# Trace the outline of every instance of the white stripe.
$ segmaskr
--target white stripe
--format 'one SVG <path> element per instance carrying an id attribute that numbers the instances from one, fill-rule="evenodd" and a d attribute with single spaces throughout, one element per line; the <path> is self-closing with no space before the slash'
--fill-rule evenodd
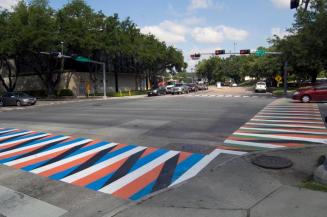
<path id="1" fill-rule="evenodd" d="M 281 114 L 287 113 L 294 114 L 306 114 L 311 115 L 313 114 L 320 115 L 320 112 L 306 111 L 284 111 L 286 110 L 281 111 L 275 110 L 264 109 L 260 112 L 271 112 Z"/>
<path id="2" fill-rule="evenodd" d="M 6 139 L 18 136 L 26 135 L 27 134 L 35 132 L 33 131 L 28 131 L 24 132 L 20 132 L 10 135 L 6 135 L 0 136 L 1 141 L 2 139 Z"/>
<path id="3" fill-rule="evenodd" d="M 117 143 L 107 143 L 107 144 L 91 150 L 72 156 L 50 164 L 44 166 L 30 171 L 32 173 L 38 174 L 46 171 L 71 162 L 84 157 L 98 152 L 103 150 L 117 145 Z"/>
<path id="4" fill-rule="evenodd" d="M 40 153 L 36 154 L 23 158 L 19 159 L 9 162 L 5 163 L 5 165 L 10 166 L 12 166 L 18 164 L 38 158 L 51 154 L 64 150 L 72 148 L 76 146 L 81 145 L 92 141 L 94 141 L 90 139 L 86 139 L 84 140 L 70 144 L 65 146 L 50 150 Z"/>
<path id="5" fill-rule="evenodd" d="M 254 117 L 257 118 L 268 118 L 283 119 L 296 119 L 311 120 L 321 120 L 321 118 L 307 117 L 302 117 L 286 116 L 274 116 L 262 115 L 258 115 Z"/>
<path id="6" fill-rule="evenodd" d="M 264 122 L 273 122 L 288 123 L 300 123 L 307 124 L 305 123 L 310 124 L 317 124 L 324 125 L 323 122 L 318 122 L 304 121 L 288 120 L 273 120 L 271 119 L 267 120 L 255 119 L 251 119 L 251 121 Z"/>
<path id="7" fill-rule="evenodd" d="M 263 134 L 245 133 L 239 133 L 237 132 L 232 135 L 248 136 L 252 136 L 262 138 L 267 138 L 278 139 L 285 140 L 298 141 L 302 141 L 313 142 L 327 144 L 327 139 L 308 138 L 299 137 L 285 136 L 280 136 L 269 134 Z"/>
<path id="8" fill-rule="evenodd" d="M 307 131 L 291 130 L 280 129 L 272 128 L 254 128 L 244 127 L 239 128 L 242 130 L 248 130 L 265 131 L 273 131 L 278 132 L 295 133 L 302 133 L 306 134 L 323 135 L 327 135 L 327 131 L 325 132 L 321 132 Z"/>
<path id="9" fill-rule="evenodd" d="M 3 128 L 0 132 L 0 133 L 5 134 L 3 133 L 7 133 L 18 130 L 19 129 L 13 129 L 3 130 Z"/>
<path id="10" fill-rule="evenodd" d="M 11 154 L 13 153 L 22 151 L 27 150 L 31 148 L 35 148 L 37 147 L 46 145 L 51 143 L 61 141 L 69 138 L 71 137 L 66 136 L 65 137 L 61 137 L 59 138 L 53 139 L 46 141 L 34 144 L 34 145 L 27 146 L 23 147 L 8 151 L 0 153 L 0 156 L 5 156 L 3 155 Z"/>
<path id="11" fill-rule="evenodd" d="M 163 155 L 153 160 L 147 164 L 132 172 L 104 187 L 99 190 L 100 192 L 112 194 L 125 186 L 140 177 L 152 170 L 156 167 L 165 162 L 179 153 L 180 152 L 174 151 L 169 151 Z"/>
<path id="12" fill-rule="evenodd" d="M 194 177 L 202 170 L 212 161 L 219 155 L 222 153 L 220 150 L 216 149 L 214 151 L 202 158 L 199 162 L 194 165 L 181 176 L 168 187 L 171 187 L 189 179 Z"/>
<path id="13" fill-rule="evenodd" d="M 288 113 L 284 113 L 280 114 L 282 113 L 267 112 L 261 112 L 257 115 L 281 115 L 286 116 L 284 115 L 289 116 L 308 116 L 321 117 L 320 113 L 319 115 L 317 114 L 306 114 L 304 113 L 300 114 L 302 113 L 298 114 Z"/>
<path id="14" fill-rule="evenodd" d="M 235 155 L 239 155 L 239 156 L 247 154 L 247 152 L 238 151 L 230 150 L 221 149 L 218 148 L 215 150 L 219 150 L 220 153 L 225 154 Z"/>
<path id="15" fill-rule="evenodd" d="M 301 128 L 319 129 L 326 129 L 325 127 L 321 127 L 309 125 L 300 125 L 284 124 L 274 124 L 258 123 L 254 123 L 248 122 L 250 123 L 246 123 L 246 125 L 251 125 L 266 126 L 270 126 L 285 127 Z"/>
<path id="16" fill-rule="evenodd" d="M 12 144 L 23 142 L 29 141 L 31 140 L 40 138 L 45 137 L 51 135 L 47 133 L 43 133 L 45 134 L 34 136 L 33 136 L 26 138 L 20 139 L 13 141 L 11 141 L 3 143 L 0 144 L 0 147 L 6 146 Z"/>
<path id="17" fill-rule="evenodd" d="M 233 140 L 227 139 L 229 140 L 225 140 L 224 143 L 226 144 L 239 145 L 253 147 L 267 148 L 272 149 L 280 148 L 284 148 L 285 146 L 271 144 L 265 143 L 249 142 L 234 140 Z"/>
<path id="18" fill-rule="evenodd" d="M 62 179 L 61 180 L 61 181 L 69 183 L 71 183 L 96 172 L 117 162 L 128 157 L 145 149 L 147 148 L 145 147 L 140 146 L 140 147 L 133 148 L 133 149 L 123 153 L 119 155 L 92 166 L 77 173 L 71 175 Z"/>

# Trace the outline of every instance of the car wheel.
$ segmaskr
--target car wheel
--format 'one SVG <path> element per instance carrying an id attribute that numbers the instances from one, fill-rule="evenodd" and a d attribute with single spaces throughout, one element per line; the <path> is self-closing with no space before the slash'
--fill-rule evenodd
<path id="1" fill-rule="evenodd" d="M 312 100 L 311 99 L 309 95 L 305 95 L 301 97 L 301 101 L 304 103 L 308 103 Z"/>
<path id="2" fill-rule="evenodd" d="M 19 101 L 17 101 L 16 104 L 19 108 L 21 106 L 21 102 Z"/>

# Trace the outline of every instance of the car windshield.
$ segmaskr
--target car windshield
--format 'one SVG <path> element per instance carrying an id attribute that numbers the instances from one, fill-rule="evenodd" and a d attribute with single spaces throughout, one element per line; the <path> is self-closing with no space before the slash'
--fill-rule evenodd
<path id="1" fill-rule="evenodd" d="M 28 94 L 21 92 L 20 91 L 19 96 L 22 97 L 30 97 Z M 18 94 L 14 94 L 17 96 Z"/>
<path id="2" fill-rule="evenodd" d="M 266 83 L 262 82 L 258 82 L 257 85 L 266 85 Z"/>
<path id="3" fill-rule="evenodd" d="M 174 86 L 179 87 L 183 86 L 183 84 L 177 84 Z"/>

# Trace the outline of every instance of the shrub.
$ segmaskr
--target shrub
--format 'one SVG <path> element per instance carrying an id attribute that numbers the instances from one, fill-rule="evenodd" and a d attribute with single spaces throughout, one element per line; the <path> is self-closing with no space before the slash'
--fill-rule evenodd
<path id="1" fill-rule="evenodd" d="M 62 97 L 73 96 L 74 96 L 74 94 L 72 90 L 68 89 L 62 89 L 61 91 L 60 89 L 58 96 Z"/>

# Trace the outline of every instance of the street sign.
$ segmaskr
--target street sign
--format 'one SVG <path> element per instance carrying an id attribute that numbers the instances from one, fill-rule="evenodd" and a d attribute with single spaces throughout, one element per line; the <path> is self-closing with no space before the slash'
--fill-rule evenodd
<path id="1" fill-rule="evenodd" d="M 260 56 L 260 57 L 265 55 L 266 53 L 266 51 L 264 50 L 257 50 L 255 54 L 257 55 L 255 56 Z"/>
<path id="2" fill-rule="evenodd" d="M 92 60 L 86 57 L 81 56 L 80 56 L 73 57 L 74 60 L 80 62 L 91 62 Z"/>
<path id="3" fill-rule="evenodd" d="M 275 79 L 277 82 L 281 82 L 283 78 L 279 75 L 277 75 L 276 77 L 275 75 Z"/>

